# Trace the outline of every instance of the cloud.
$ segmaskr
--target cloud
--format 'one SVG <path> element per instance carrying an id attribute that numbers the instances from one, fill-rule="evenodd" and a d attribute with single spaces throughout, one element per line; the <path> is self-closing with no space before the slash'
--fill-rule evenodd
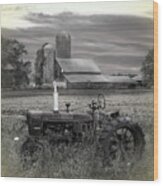
<path id="1" fill-rule="evenodd" d="M 139 71 L 144 57 L 147 53 L 149 49 L 153 47 L 153 20 L 149 18 L 145 17 L 124 15 L 109 15 L 105 14 L 91 15 L 83 15 L 75 14 L 71 12 L 63 12 L 55 15 L 51 15 L 42 13 L 33 13 L 31 12 L 23 18 L 29 22 L 37 26 L 32 27 L 13 30 L 9 29 L 2 29 L 2 34 L 7 37 L 13 37 L 21 41 L 26 45 L 29 55 L 30 60 L 35 61 L 35 55 L 37 50 L 43 43 L 48 42 L 52 43 L 55 47 L 55 35 L 62 30 L 68 31 L 72 37 L 72 53 L 74 57 L 93 58 L 100 67 L 105 74 L 109 73 L 112 71 L 132 72 Z"/>

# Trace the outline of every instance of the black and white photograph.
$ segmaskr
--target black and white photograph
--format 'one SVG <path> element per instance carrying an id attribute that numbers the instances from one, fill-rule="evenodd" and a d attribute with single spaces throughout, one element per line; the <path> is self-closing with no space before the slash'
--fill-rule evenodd
<path id="1" fill-rule="evenodd" d="M 50 3 L 30 4 L 2 4 L 1 9 L 1 171 L 2 177 L 43 178 L 112 180 L 140 180 L 147 181 L 154 180 L 154 4 L 153 0 L 138 1 L 111 1 Z"/>

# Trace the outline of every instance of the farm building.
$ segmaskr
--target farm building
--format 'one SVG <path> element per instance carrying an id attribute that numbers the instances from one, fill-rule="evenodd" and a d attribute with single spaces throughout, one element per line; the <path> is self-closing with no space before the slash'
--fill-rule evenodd
<path id="1" fill-rule="evenodd" d="M 30 72 L 31 67 L 31 63 L 28 61 L 26 62 L 21 64 L 21 66 L 18 72 L 17 68 L 15 66 L 10 64 L 11 63 L 6 63 L 5 67 L 4 65 L 1 71 L 2 75 L 2 79 L 1 84 L 2 88 L 11 88 L 24 87 L 28 86 L 29 82 L 29 79 L 27 71 Z"/>
<path id="2" fill-rule="evenodd" d="M 135 88 L 137 84 L 137 82 L 128 76 L 106 76 L 107 80 L 107 88 Z"/>
<path id="3" fill-rule="evenodd" d="M 60 81 L 65 82 L 65 86 L 68 88 L 102 88 L 106 86 L 107 80 L 101 73 L 101 71 L 98 66 L 94 63 L 94 61 L 90 59 L 72 58 L 71 55 L 71 37 L 68 33 L 64 32 L 62 32 L 56 35 L 56 56 L 54 64 L 54 78 L 58 81 Z"/>
<path id="4" fill-rule="evenodd" d="M 89 59 L 73 58 L 56 58 L 55 65 L 55 79 L 60 82 L 64 82 L 65 83 L 65 87 L 70 88 L 78 88 L 76 89 L 84 88 L 88 88 L 92 89 L 93 88 L 135 88 L 137 82 L 128 76 L 107 76 L 102 74 L 100 69 L 99 68 L 94 62 L 94 61 Z"/>
<path id="5" fill-rule="evenodd" d="M 127 76 L 104 76 L 99 68 L 92 59 L 79 58 L 75 58 L 71 57 L 71 36 L 64 32 L 62 32 L 56 35 L 56 40 L 55 49 L 51 44 L 47 43 L 43 44 L 41 48 L 37 51 L 36 64 L 35 62 L 36 81 L 38 78 L 40 84 L 43 83 L 43 85 L 52 85 L 52 81 L 55 80 L 67 88 L 75 88 L 79 89 L 90 88 L 90 89 L 97 88 L 134 88 L 136 85 L 136 81 L 132 79 Z"/>
<path id="6" fill-rule="evenodd" d="M 98 66 L 94 63 L 94 61 L 90 59 L 72 58 L 71 55 L 71 39 L 70 35 L 65 33 L 66 32 L 60 32 L 62 33 L 56 35 L 56 45 L 54 50 L 54 48 L 51 44 L 47 43 L 43 44 L 39 50 L 37 51 L 37 55 L 35 64 L 36 84 L 38 83 L 38 85 L 43 84 L 43 86 L 52 85 L 52 81 L 55 80 L 59 82 L 67 88 L 101 88 L 105 87 L 107 83 L 107 78 L 103 75 L 102 75 L 101 71 Z"/>
<path id="7" fill-rule="evenodd" d="M 2 82 L 1 86 L 4 88 L 8 88 L 13 86 L 14 84 L 14 80 L 13 82 L 14 79 L 15 71 L 14 67 L 10 64 L 6 64 L 6 66 L 2 68 L 1 73 L 2 73 L 1 77 L 2 79 L 1 83 Z"/>
<path id="8" fill-rule="evenodd" d="M 69 58 L 56 58 L 55 64 L 56 62 L 55 69 L 55 76 L 56 80 L 65 82 L 67 88 L 102 88 L 106 86 L 107 80 L 105 76 L 101 74 L 101 72 L 97 65 L 93 62 L 94 61 L 89 59 Z"/>

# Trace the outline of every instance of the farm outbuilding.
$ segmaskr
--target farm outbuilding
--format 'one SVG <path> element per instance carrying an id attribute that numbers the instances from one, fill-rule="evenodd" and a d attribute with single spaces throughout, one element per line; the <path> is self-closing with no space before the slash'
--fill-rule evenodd
<path id="1" fill-rule="evenodd" d="M 135 83 L 137 82 L 128 76 L 106 76 L 107 80 L 107 88 L 117 88 L 121 89 L 128 88 L 135 88 L 137 83 Z"/>
<path id="2" fill-rule="evenodd" d="M 2 79 L 1 83 L 2 81 L 1 86 L 4 88 L 9 88 L 13 86 L 14 85 L 14 81 L 15 69 L 11 64 L 6 64 L 6 66 L 2 68 L 1 73 L 2 73 L 1 77 Z"/>

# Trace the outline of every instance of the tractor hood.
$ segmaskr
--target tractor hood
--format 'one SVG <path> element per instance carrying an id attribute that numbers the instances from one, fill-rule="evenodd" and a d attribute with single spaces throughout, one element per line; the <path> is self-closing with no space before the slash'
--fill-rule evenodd
<path id="1" fill-rule="evenodd" d="M 91 120 L 91 116 L 87 114 L 80 114 L 74 113 L 76 114 L 69 112 L 71 113 L 61 112 L 47 111 L 31 110 L 27 112 L 27 119 L 28 117 L 29 116 L 36 119 L 41 119 L 45 121 L 56 120 L 60 120 L 64 121 L 63 120 L 67 121 L 72 120 L 72 121 L 75 120 L 86 121 Z"/>

